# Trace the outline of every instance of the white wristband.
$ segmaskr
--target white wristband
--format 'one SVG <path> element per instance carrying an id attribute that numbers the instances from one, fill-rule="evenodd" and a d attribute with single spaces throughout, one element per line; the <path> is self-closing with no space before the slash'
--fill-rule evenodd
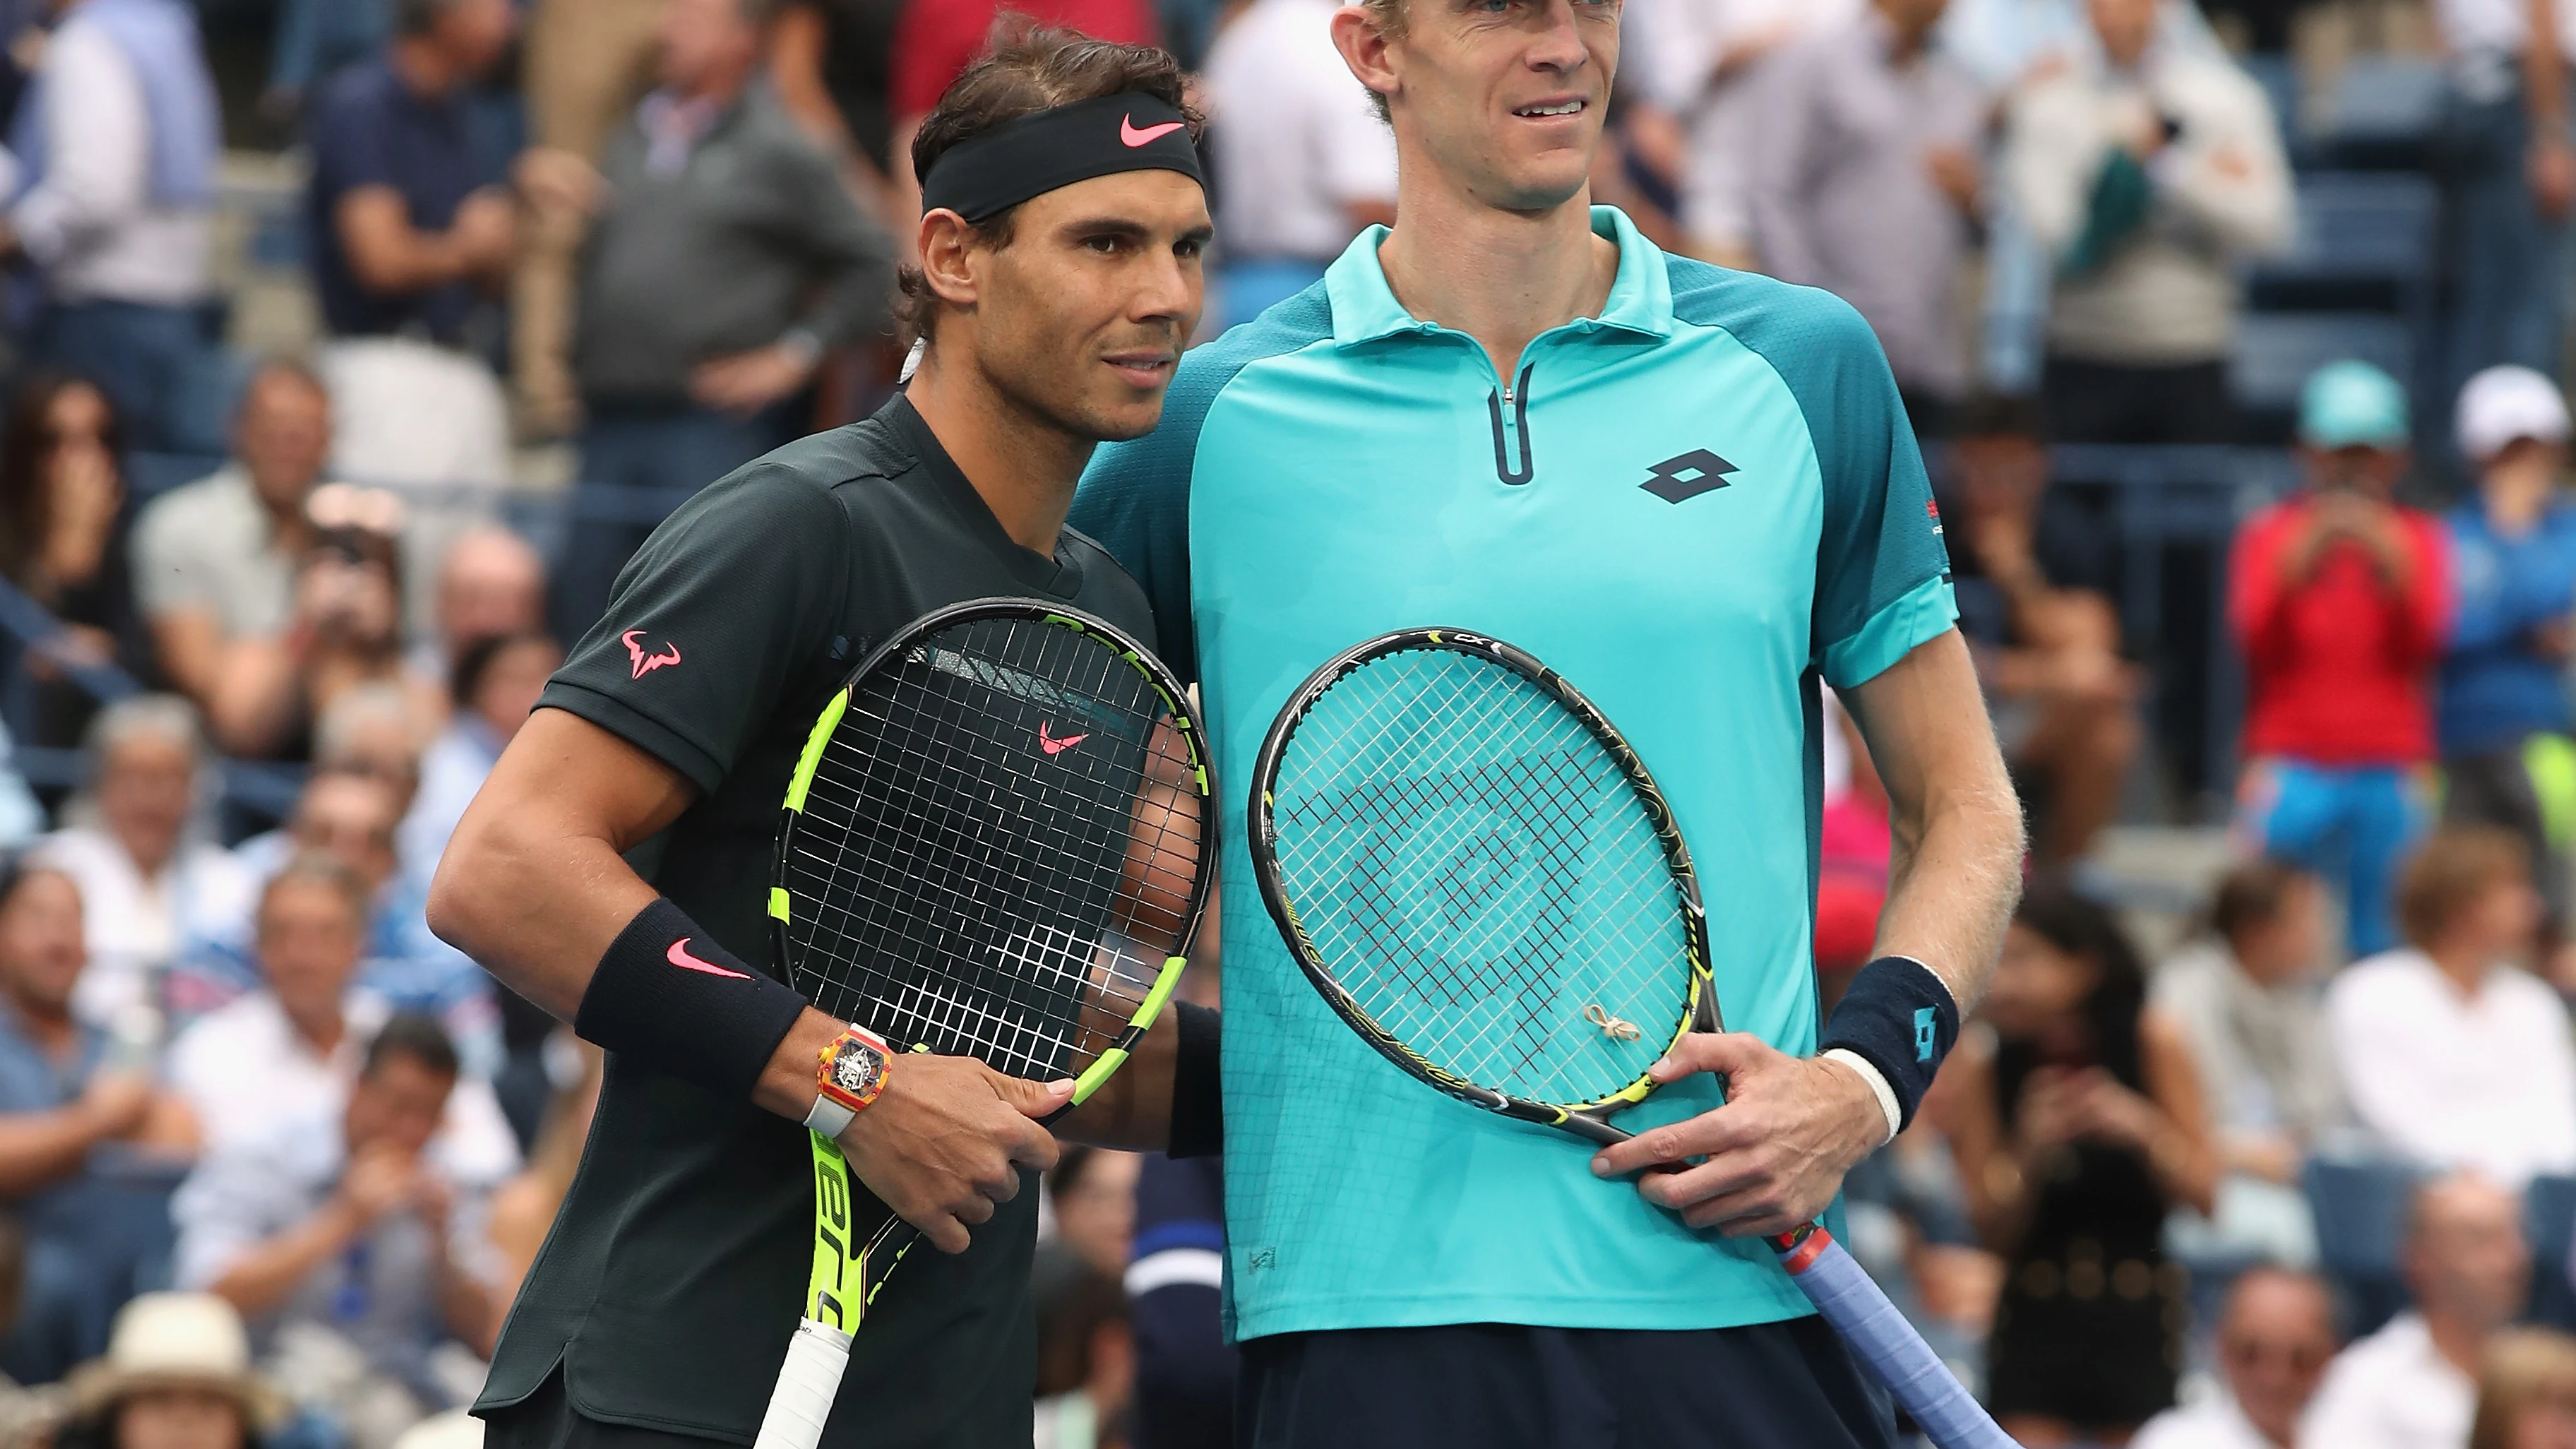
<path id="1" fill-rule="evenodd" d="M 817 1134 L 836 1140 L 854 1119 L 857 1114 L 846 1105 L 820 1093 L 804 1121 L 804 1125 Z"/>
<path id="2" fill-rule="evenodd" d="M 1881 1144 L 1896 1137 L 1902 1125 L 1902 1113 L 1896 1096 L 1891 1086 L 1877 1068 L 1865 1058 L 1847 1048 L 1833 1048 L 1822 1053 L 1820 1059 L 1834 1061 L 1856 1072 L 1875 1096 L 1884 1116 L 1888 1134 Z"/>

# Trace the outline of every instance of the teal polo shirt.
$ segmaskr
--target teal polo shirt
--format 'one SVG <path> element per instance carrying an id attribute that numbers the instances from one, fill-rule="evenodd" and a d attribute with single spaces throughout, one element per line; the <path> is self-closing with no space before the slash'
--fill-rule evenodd
<path id="1" fill-rule="evenodd" d="M 1818 1032 L 1811 955 L 1820 784 L 1819 682 L 1852 687 L 1953 626 L 1955 614 L 1931 491 L 1881 350 L 1857 313 L 1830 294 L 1664 255 L 1613 208 L 1595 207 L 1592 229 L 1619 247 L 1618 274 L 1602 313 L 1540 334 L 1505 379 L 1471 337 L 1409 316 L 1392 295 L 1377 258 L 1383 227 L 1362 234 L 1315 286 L 1185 356 L 1154 434 L 1100 450 L 1081 483 L 1072 518 L 1144 584 L 1175 667 L 1199 680 L 1220 800 L 1229 1306 L 1239 1338 L 1306 1330 L 1486 1322 L 1686 1330 L 1780 1320 L 1810 1309 L 1759 1242 L 1691 1231 L 1620 1181 L 1595 1180 L 1576 1141 L 1460 1104 L 1403 1076 L 1344 1027 L 1300 975 L 1259 900 L 1246 854 L 1242 800 L 1261 738 L 1290 691 L 1328 656 L 1398 626 L 1456 625 L 1517 643 L 1560 671 L 1627 733 L 1670 800 L 1702 876 L 1719 1001 L 1729 1026 L 1805 1056 Z M 1665 1089 L 1623 1118 L 1631 1127 L 1674 1120 L 1718 1105 L 1716 1083 L 1703 1077 Z"/>

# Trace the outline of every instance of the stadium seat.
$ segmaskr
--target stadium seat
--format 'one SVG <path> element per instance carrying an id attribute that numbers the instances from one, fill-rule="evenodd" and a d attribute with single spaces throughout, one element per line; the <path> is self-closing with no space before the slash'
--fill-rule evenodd
<path id="1" fill-rule="evenodd" d="M 2296 65 L 2292 57 L 2284 53 L 2254 53 L 2240 58 L 2239 63 L 2245 71 L 2264 91 L 2294 167 L 2304 166 L 2311 146 L 2305 118 L 2301 111 L 2302 97 Z"/>
<path id="2" fill-rule="evenodd" d="M 2324 112 L 2322 132 L 2317 139 L 2319 151 L 2338 166 L 2381 168 L 2420 166 L 2428 157 L 2441 112 L 2445 83 L 2437 63 L 2425 58 L 2393 54 L 2355 55 L 2335 80 Z"/>
<path id="3" fill-rule="evenodd" d="M 221 453 L 171 452 L 132 450 L 124 456 L 124 476 L 126 485 L 138 502 L 148 501 L 161 493 L 205 477 L 220 468 L 227 460 Z"/>
<path id="4" fill-rule="evenodd" d="M 2412 1193 L 2422 1174 L 2412 1165 L 2384 1159 L 2344 1159 L 2316 1156 L 2306 1162 L 2301 1179 L 2317 1228 L 2320 1268 L 2342 1293 L 2346 1336 L 2356 1338 L 2376 1329 L 2406 1304 L 2408 1296 L 2399 1265 Z"/>
<path id="5" fill-rule="evenodd" d="M 2256 440 L 2267 443 L 2286 442 L 2299 396 L 2309 376 L 2328 362 L 2352 357 L 2377 365 L 2402 381 L 2413 380 L 2417 337 L 2407 321 L 2396 316 L 2343 313 L 2251 313 L 2240 319 L 2231 358 L 2231 389 L 2248 416 Z"/>
<path id="6" fill-rule="evenodd" d="M 2576 1247 L 2576 1176 L 2545 1176 L 2534 1179 L 2527 1187 L 2524 1200 L 2525 1229 L 2532 1256 L 2532 1294 L 2527 1316 L 2534 1321 L 2564 1330 L 2576 1330 L 2576 1288 L 2570 1282 L 2570 1254 Z"/>
<path id="7" fill-rule="evenodd" d="M 2421 340 L 2430 321 L 2436 272 L 2437 187 L 2424 177 L 2393 173 L 2324 172 L 2301 177 L 2297 188 L 2298 225 L 2290 251 L 2258 263 L 2249 279 L 2249 305 L 2258 310 L 2380 310 L 2407 318 Z"/>

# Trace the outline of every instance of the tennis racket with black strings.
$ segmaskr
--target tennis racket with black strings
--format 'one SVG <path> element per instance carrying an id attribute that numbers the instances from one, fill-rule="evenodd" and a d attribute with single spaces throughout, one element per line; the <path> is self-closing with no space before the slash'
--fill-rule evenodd
<path id="1" fill-rule="evenodd" d="M 1655 1089 L 1646 1070 L 1688 1031 L 1721 1031 L 1697 879 L 1670 808 L 1632 747 L 1588 699 L 1522 649 L 1467 631 L 1413 628 L 1370 639 L 1329 660 L 1293 693 L 1264 740 L 1251 784 L 1247 834 L 1260 894 L 1306 976 L 1345 1023 L 1399 1069 L 1463 1102 L 1603 1145 L 1630 1137 L 1613 1119 Z M 2008 1439 L 1854 1260 L 1820 1225 L 1809 1224 L 1768 1244 L 1828 1323 L 1942 1449 L 2012 1449 Z"/>
<path id="2" fill-rule="evenodd" d="M 1068 1109 L 1087 1100 L 1120 1065 L 1169 1000 L 1208 895 L 1214 866 L 1206 762 L 1182 686 L 1143 646 L 1101 619 L 1028 600 L 988 599 L 935 611 L 871 652 L 816 720 L 786 795 L 768 906 L 777 950 L 793 986 L 820 1010 L 878 1033 L 895 1050 L 976 1057 L 1002 1073 L 1035 1080 L 1076 1079 Z M 815 1190 L 814 1258 L 807 1298 L 754 1449 L 815 1449 L 869 1303 L 919 1234 L 896 1216 L 866 1222 L 856 1209 L 863 1192 L 834 1140 L 810 1133 Z"/>

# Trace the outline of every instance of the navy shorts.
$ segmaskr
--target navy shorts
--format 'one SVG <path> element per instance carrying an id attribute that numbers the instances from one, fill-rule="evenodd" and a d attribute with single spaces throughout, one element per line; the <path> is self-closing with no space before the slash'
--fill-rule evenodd
<path id="1" fill-rule="evenodd" d="M 1892 1449 L 1893 1427 L 1887 1402 L 1820 1318 L 1726 1329 L 1679 1331 L 1551 1328 L 1492 1324 L 1333 1331 L 1270 1336 L 1244 1342 L 1237 1408 L 1237 1449 L 1408 1449 L 1434 1444 L 1465 1449 Z"/>

